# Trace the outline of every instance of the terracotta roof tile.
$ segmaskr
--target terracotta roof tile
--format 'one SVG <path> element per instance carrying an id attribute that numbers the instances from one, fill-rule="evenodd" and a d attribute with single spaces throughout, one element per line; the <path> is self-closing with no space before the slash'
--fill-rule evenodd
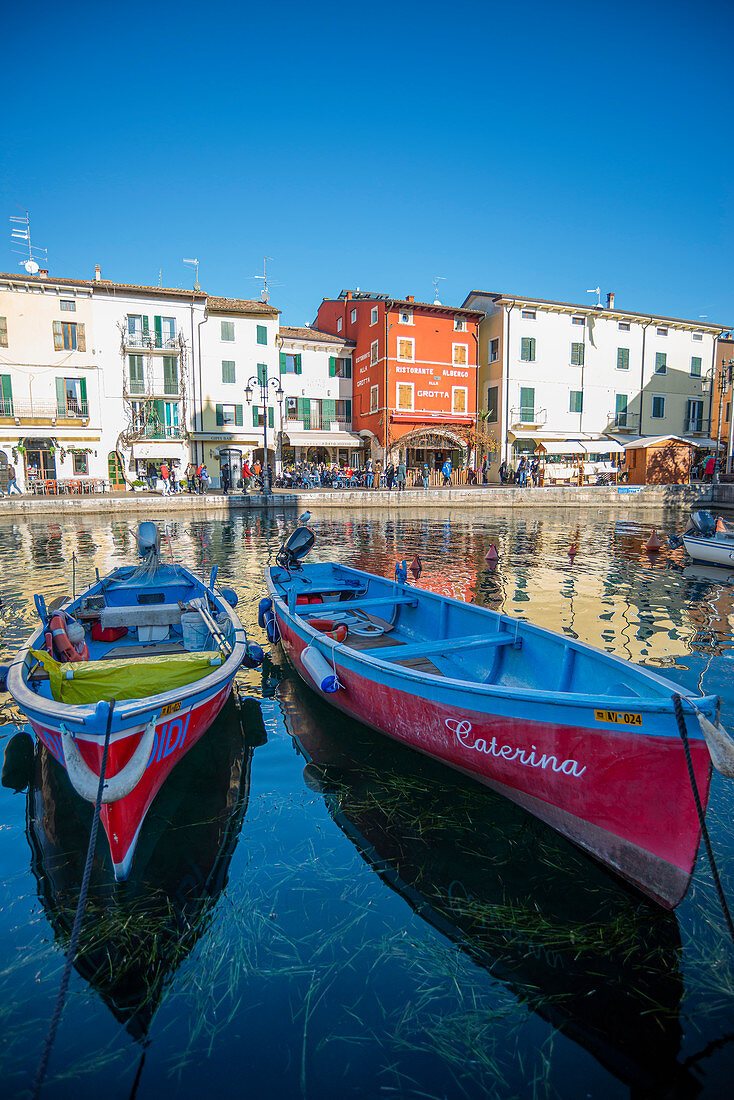
<path id="1" fill-rule="evenodd" d="M 332 334 L 315 329 L 309 326 L 300 327 L 280 326 L 279 331 L 280 335 L 286 339 L 296 339 L 311 342 L 321 342 L 333 344 L 339 344 L 352 347 L 356 346 L 356 342 L 342 337 L 338 335 Z"/>
<path id="2" fill-rule="evenodd" d="M 260 300 L 249 300 L 236 298 L 220 297 L 209 295 L 207 301 L 207 308 L 209 312 L 255 313 L 268 316 L 279 316 L 281 311 L 267 303 Z"/>

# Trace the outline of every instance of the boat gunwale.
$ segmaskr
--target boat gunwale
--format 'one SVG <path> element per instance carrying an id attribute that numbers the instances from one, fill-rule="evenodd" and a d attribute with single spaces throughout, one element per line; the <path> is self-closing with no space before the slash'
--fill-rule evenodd
<path id="1" fill-rule="evenodd" d="M 487 684 L 429 672 L 401 665 L 396 661 L 371 656 L 369 650 L 354 650 L 346 642 L 326 641 L 323 634 L 310 626 L 307 619 L 288 610 L 287 601 L 276 590 L 272 573 L 281 567 L 273 566 L 266 568 L 266 584 L 285 621 L 304 631 L 308 638 L 325 646 L 327 659 L 332 653 L 350 657 L 358 665 L 363 665 L 421 683 L 437 684 L 487 698 L 546 703 L 550 705 L 605 710 L 640 711 L 649 714 L 674 712 L 672 693 L 679 694 L 683 702 L 692 707 L 691 700 L 702 713 L 716 711 L 721 702 L 718 695 L 693 695 L 682 685 L 678 685 L 654 672 L 580 640 L 568 638 L 544 627 L 447 596 L 399 584 L 388 579 L 338 563 L 314 563 L 334 567 L 359 577 L 373 578 L 393 587 L 398 595 L 414 592 L 419 597 L 439 604 L 446 602 L 497 618 L 501 623 L 517 625 L 518 637 L 521 631 L 528 631 L 538 636 L 550 635 L 564 646 L 590 656 L 598 662 L 623 667 L 627 676 L 630 668 L 643 683 L 648 679 L 667 692 L 667 697 L 658 700 L 636 696 L 603 696 L 539 689 L 518 688 L 507 685 Z M 594 727 L 595 732 L 608 732 L 613 722 Z M 624 730 L 629 732 L 634 728 L 624 726 Z M 317 605 L 306 605 L 312 610 Z"/>
<path id="2" fill-rule="evenodd" d="M 234 628 L 234 635 L 231 654 L 218 666 L 212 666 L 211 672 L 187 685 L 141 699 L 122 700 L 116 704 L 113 720 L 113 733 L 132 733 L 136 731 L 119 728 L 139 717 L 138 725 L 142 724 L 144 715 L 179 700 L 183 707 L 196 706 L 198 697 L 214 697 L 235 674 L 246 651 L 246 641 L 237 636 L 246 633 L 233 607 L 184 565 L 175 562 L 175 566 L 183 578 L 208 595 L 226 611 Z M 86 727 L 85 735 L 100 736 L 101 732 L 93 726 L 97 704 L 70 704 L 46 698 L 36 693 L 28 686 L 26 664 L 30 659 L 30 650 L 35 642 L 43 638 L 44 628 L 42 623 L 17 653 L 9 667 L 7 676 L 8 690 L 14 700 L 30 721 L 43 721 L 54 728 L 62 721 Z M 104 590 L 104 583 L 130 567 L 120 567 L 84 590 L 76 599 L 69 602 L 64 609 L 77 608 L 84 598 Z"/>

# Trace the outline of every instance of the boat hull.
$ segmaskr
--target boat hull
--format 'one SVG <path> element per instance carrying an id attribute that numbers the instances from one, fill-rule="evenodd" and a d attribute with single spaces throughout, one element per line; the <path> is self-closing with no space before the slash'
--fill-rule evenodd
<path id="1" fill-rule="evenodd" d="M 176 710 L 156 725 L 152 750 L 143 776 L 131 792 L 115 802 L 102 804 L 100 816 L 108 841 L 116 880 L 122 881 L 129 876 L 137 840 L 146 815 L 158 792 L 175 766 L 196 743 L 213 723 L 225 704 L 231 690 L 231 681 L 212 695 L 186 709 Z M 124 768 L 138 746 L 145 723 L 121 731 L 111 738 L 105 777 L 111 778 Z M 41 724 L 31 719 L 30 723 L 37 737 L 65 769 L 66 765 L 60 728 Z M 99 737 L 79 735 L 75 739 L 85 763 L 98 775 L 102 762 L 104 743 Z"/>
<path id="2" fill-rule="evenodd" d="M 428 686 L 424 678 L 412 681 L 403 669 L 381 667 L 377 680 L 373 667 L 342 659 L 342 647 L 334 647 L 328 654 L 343 688 L 323 698 L 351 717 L 404 744 L 464 772 L 516 802 L 607 865 L 666 909 L 675 907 L 684 896 L 691 877 L 700 840 L 700 827 L 680 738 L 669 734 L 671 718 L 667 716 L 668 731 L 662 733 L 662 719 L 651 713 L 640 731 L 598 722 L 590 708 L 511 702 L 469 691 L 461 682 L 437 679 Z M 319 690 L 300 658 L 309 638 L 293 625 L 295 621 L 276 611 L 284 652 L 307 685 Z M 705 743 L 700 737 L 690 740 L 692 761 L 703 806 L 707 801 L 712 767 Z"/>
<path id="3" fill-rule="evenodd" d="M 684 535 L 683 540 L 686 551 L 693 560 L 703 563 L 726 567 L 734 570 L 734 539 L 700 538 Z"/>

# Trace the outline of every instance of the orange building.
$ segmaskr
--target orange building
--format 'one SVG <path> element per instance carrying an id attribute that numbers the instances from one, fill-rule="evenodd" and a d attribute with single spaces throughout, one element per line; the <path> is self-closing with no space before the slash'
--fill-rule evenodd
<path id="1" fill-rule="evenodd" d="M 731 459 L 734 454 L 734 410 L 732 378 L 734 374 L 734 341 L 728 336 L 717 341 L 715 376 L 712 391 L 710 435 L 722 444 L 721 457 L 721 473 L 734 474 L 734 464 Z"/>
<path id="2" fill-rule="evenodd" d="M 432 469 L 439 468 L 449 456 L 455 467 L 466 464 L 476 425 L 478 325 L 484 314 L 476 310 L 418 302 L 411 296 L 399 301 L 380 294 L 343 290 L 337 299 L 323 299 L 313 327 L 354 341 L 352 427 L 365 441 L 365 452 L 375 460 L 396 462 L 401 454 L 410 469 L 427 461 Z"/>

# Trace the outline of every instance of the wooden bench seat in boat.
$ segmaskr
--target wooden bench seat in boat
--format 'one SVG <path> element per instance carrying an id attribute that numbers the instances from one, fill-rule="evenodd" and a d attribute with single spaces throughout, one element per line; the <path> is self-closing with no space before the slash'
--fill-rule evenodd
<path id="1" fill-rule="evenodd" d="M 398 651 L 394 654 L 385 655 L 382 659 L 394 662 L 399 662 L 416 657 L 422 657 L 452 652 L 458 649 L 488 648 L 504 645 L 514 645 L 519 649 L 522 639 L 507 631 L 502 631 L 497 633 L 451 637 L 418 643 L 407 643 L 399 646 Z"/>
<path id="2" fill-rule="evenodd" d="M 150 605 L 106 606 L 100 610 L 99 615 L 102 628 L 114 627 L 165 626 L 180 624 L 182 611 L 178 604 L 148 604 Z"/>
<path id="3" fill-rule="evenodd" d="M 388 596 L 379 598 L 346 600 L 336 603 L 299 605 L 293 608 L 302 617 L 312 616 L 317 618 L 326 617 L 333 613 L 342 612 L 346 610 L 352 610 L 357 611 L 369 608 L 403 605 L 417 606 L 418 602 L 417 598 L 413 596 Z"/>

